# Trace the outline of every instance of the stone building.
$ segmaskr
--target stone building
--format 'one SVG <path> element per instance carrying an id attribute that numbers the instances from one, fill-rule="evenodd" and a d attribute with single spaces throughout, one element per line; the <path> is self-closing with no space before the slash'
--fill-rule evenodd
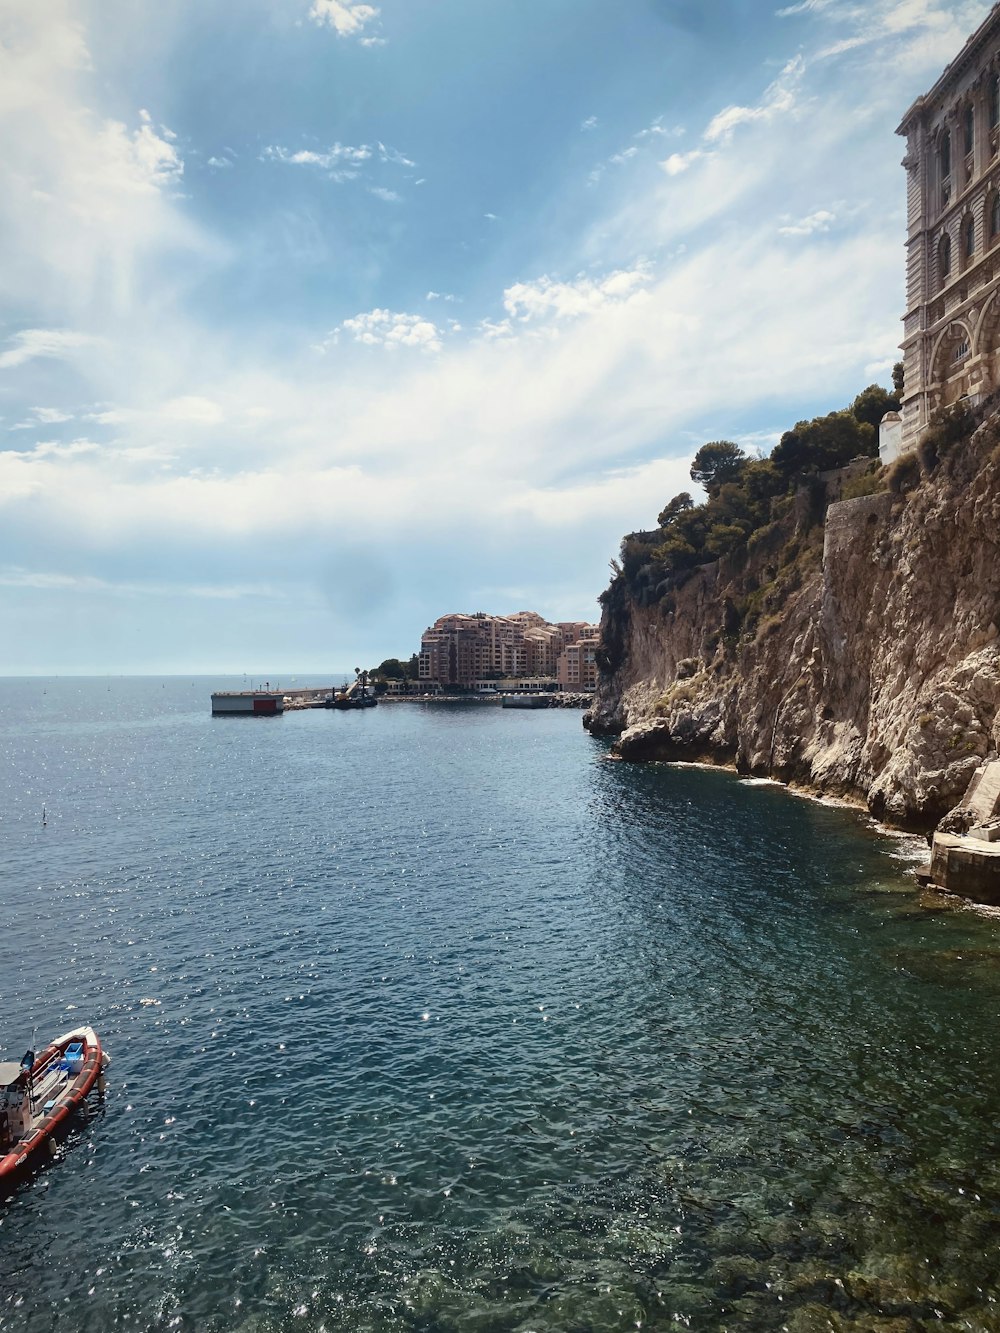
<path id="1" fill-rule="evenodd" d="M 903 162 L 907 175 L 907 312 L 904 318 L 904 394 L 902 408 L 902 449 L 913 448 L 935 408 L 966 399 L 973 405 L 1000 386 L 1000 3 L 994 8 L 927 94 L 918 98 L 904 116 L 897 132 L 906 137 L 907 149 Z"/>

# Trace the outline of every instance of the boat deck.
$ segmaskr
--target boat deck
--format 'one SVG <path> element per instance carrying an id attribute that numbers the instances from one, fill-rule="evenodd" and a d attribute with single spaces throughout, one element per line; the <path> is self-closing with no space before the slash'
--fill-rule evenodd
<path id="1" fill-rule="evenodd" d="M 59 1059 L 54 1059 L 42 1074 L 34 1079 L 33 1090 L 32 1121 L 37 1121 L 43 1118 L 43 1109 L 49 1102 L 54 1100 L 69 1087 L 74 1077 L 61 1068 Z"/>

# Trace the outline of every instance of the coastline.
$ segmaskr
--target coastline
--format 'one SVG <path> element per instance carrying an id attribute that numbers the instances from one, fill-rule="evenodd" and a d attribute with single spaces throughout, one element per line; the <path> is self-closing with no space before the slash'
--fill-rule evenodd
<path id="1" fill-rule="evenodd" d="M 462 695 L 441 693 L 425 694 L 387 694 L 378 696 L 379 703 L 433 703 L 502 705 L 504 695 L 498 692 L 491 694 L 474 694 Z M 593 695 L 585 695 L 575 692 L 568 692 L 564 694 L 556 693 L 548 698 L 548 707 L 585 710 L 590 707 L 593 701 Z"/>

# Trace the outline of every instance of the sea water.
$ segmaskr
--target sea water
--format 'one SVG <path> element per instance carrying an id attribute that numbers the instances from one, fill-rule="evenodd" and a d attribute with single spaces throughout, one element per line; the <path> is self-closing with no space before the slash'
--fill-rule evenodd
<path id="1" fill-rule="evenodd" d="M 1000 1091 L 997 1059 L 1000 947 L 996 919 L 923 898 L 906 867 L 907 844 L 868 828 L 859 816 L 713 771 L 613 764 L 574 711 L 509 712 L 488 704 L 390 703 L 362 712 L 303 711 L 274 718 L 211 718 L 209 692 L 240 681 L 116 679 L 6 680 L 0 693 L 0 1058 L 19 1058 L 37 1026 L 39 1044 L 78 1023 L 93 1023 L 112 1055 L 107 1092 L 73 1128 L 59 1159 L 30 1176 L 0 1211 L 0 1330 L 300 1330 L 469 1333 L 665 1329 L 896 1328 L 1000 1329 Z"/>

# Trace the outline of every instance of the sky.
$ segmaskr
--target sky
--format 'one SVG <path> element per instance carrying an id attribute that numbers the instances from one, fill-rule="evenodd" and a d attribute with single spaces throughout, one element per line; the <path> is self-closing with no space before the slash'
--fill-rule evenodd
<path id="1" fill-rule="evenodd" d="M 470 0 L 0 0 L 0 675 L 172 673 L 331 674 L 417 651 L 422 630 L 446 612 L 536 610 L 550 620 L 593 619 L 624 533 L 653 526 L 666 500 L 688 488 L 690 459 L 701 443 L 724 437 L 765 453 L 795 421 L 845 406 L 869 382 L 891 383 L 903 309 L 905 198 L 898 123 L 990 9 L 974 0 Z"/>

